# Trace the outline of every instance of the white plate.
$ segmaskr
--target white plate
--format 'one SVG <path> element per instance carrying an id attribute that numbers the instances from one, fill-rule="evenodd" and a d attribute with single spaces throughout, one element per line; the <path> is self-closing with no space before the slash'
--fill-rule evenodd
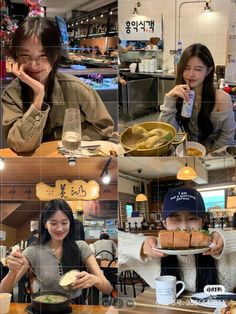
<path id="1" fill-rule="evenodd" d="M 221 300 L 216 300 L 200 301 L 194 300 L 190 298 L 191 302 L 200 306 L 211 308 L 217 308 L 215 312 L 213 313 L 218 314 L 220 314 L 220 309 L 226 306 L 225 302 Z M 191 297 L 195 297 L 202 298 L 208 297 L 208 294 L 206 294 L 202 292 L 203 293 L 197 293 L 192 295 Z M 225 294 L 233 294 L 235 293 L 225 292 Z"/>
<path id="2" fill-rule="evenodd" d="M 153 248 L 153 249 L 168 255 L 190 255 L 202 253 L 205 251 L 206 251 L 210 248 L 206 247 L 204 248 L 188 249 L 183 249 L 177 250 L 169 249 Z"/>
<path id="3" fill-rule="evenodd" d="M 110 150 L 114 150 L 118 155 L 120 151 L 120 145 L 114 143 L 109 141 L 104 141 L 100 140 L 102 141 L 81 141 L 81 146 L 87 146 L 100 145 L 100 149 L 105 155 L 113 157 L 110 154 Z M 99 154 L 99 152 L 96 153 L 96 151 L 92 152 L 88 151 L 90 150 L 84 149 L 82 147 L 82 154 L 77 153 L 73 154 L 75 157 L 78 156 L 92 156 L 94 155 L 99 156 L 99 155 L 103 156 L 103 153 Z M 63 147 L 61 140 L 60 142 L 59 140 L 58 145 L 59 147 Z M 68 156 L 66 155 L 65 155 L 66 157 Z"/>

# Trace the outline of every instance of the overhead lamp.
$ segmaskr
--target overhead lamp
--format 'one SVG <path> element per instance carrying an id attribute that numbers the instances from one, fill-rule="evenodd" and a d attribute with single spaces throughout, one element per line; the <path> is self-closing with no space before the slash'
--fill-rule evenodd
<path id="1" fill-rule="evenodd" d="M 93 19 L 94 20 L 97 18 L 94 16 Z"/>
<path id="2" fill-rule="evenodd" d="M 101 14 L 100 16 L 102 19 L 103 15 L 103 14 Z"/>
<path id="3" fill-rule="evenodd" d="M 86 21 L 88 22 L 89 21 L 88 17 Z"/>
<path id="4" fill-rule="evenodd" d="M 0 158 L 0 170 L 3 170 L 5 165 L 4 160 L 4 158 Z"/>
<path id="5" fill-rule="evenodd" d="M 102 177 L 102 182 L 105 184 L 109 184 L 111 179 L 111 176 L 109 175 L 108 168 L 110 163 L 112 159 L 112 157 L 110 157 L 107 161 L 101 173 L 100 177 Z"/>
<path id="6" fill-rule="evenodd" d="M 112 15 L 113 14 L 112 9 L 109 14 Z"/>
<path id="7" fill-rule="evenodd" d="M 206 1 L 206 3 L 204 9 L 205 12 L 211 12 L 212 10 L 210 4 L 211 0 L 210 0 Z"/>
<path id="8" fill-rule="evenodd" d="M 177 173 L 177 179 L 180 180 L 192 180 L 196 178 L 197 176 L 195 171 L 191 166 L 190 168 L 187 164 L 187 160 L 186 158 L 186 162 L 184 167 L 180 168 L 178 172 Z"/>
<path id="9" fill-rule="evenodd" d="M 83 24 L 83 23 L 82 19 L 80 23 Z"/>
<path id="10" fill-rule="evenodd" d="M 135 7 L 134 6 L 133 15 L 138 15 L 139 14 L 137 8 Z"/>
<path id="11" fill-rule="evenodd" d="M 142 202 L 147 201 L 147 198 L 145 194 L 139 193 L 136 197 L 135 201 L 138 202 Z M 141 193 L 141 179 L 140 174 L 141 176 L 142 169 L 137 169 L 137 171 L 139 175 L 139 190 Z"/>

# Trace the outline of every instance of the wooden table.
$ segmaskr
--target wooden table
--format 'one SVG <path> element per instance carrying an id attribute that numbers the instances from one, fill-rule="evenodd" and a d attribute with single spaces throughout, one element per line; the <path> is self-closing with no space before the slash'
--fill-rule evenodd
<path id="1" fill-rule="evenodd" d="M 97 305 L 72 305 L 72 309 L 73 309 L 72 313 L 75 314 L 118 314 L 118 310 L 115 308 L 110 306 L 110 307 L 101 306 Z M 9 314 L 20 314 L 27 313 L 24 311 L 27 305 L 26 303 L 11 303 L 10 308 Z"/>
<path id="2" fill-rule="evenodd" d="M 128 299 L 124 301 L 124 306 L 119 310 L 119 314 L 122 313 L 132 313 L 139 314 L 143 313 L 147 314 L 152 313 L 152 314 L 156 313 L 165 314 L 205 314 L 214 313 L 214 309 L 192 304 L 190 300 L 190 295 L 183 294 L 178 300 L 176 304 L 165 306 L 156 304 L 156 294 L 155 289 L 148 288 L 142 293 L 138 295 L 136 299 L 131 299 L 134 303 L 132 307 L 132 303 L 130 307 L 126 305 L 126 301 L 128 301 Z"/>
<path id="3" fill-rule="evenodd" d="M 0 157 L 54 157 L 64 157 L 64 155 L 60 154 L 57 149 L 58 147 L 58 141 L 54 140 L 56 141 L 45 142 L 40 145 L 37 149 L 31 152 L 25 153 L 17 153 L 12 150 L 13 149 L 8 148 L 0 149 Z M 89 154 L 86 150 L 82 150 L 83 157 L 89 156 L 108 157 L 112 157 L 112 155 L 110 155 L 109 150 L 116 150 L 118 154 L 118 145 L 113 143 L 112 141 L 104 141 L 100 140 L 102 141 L 82 141 L 82 146 L 94 145 L 98 144 L 102 146 L 100 151 L 93 155 Z"/>
<path id="4" fill-rule="evenodd" d="M 50 142 L 45 142 L 40 145 L 36 150 L 28 153 L 17 153 L 12 150 L 13 149 L 8 148 L 0 149 L 0 156 L 3 157 L 25 157 L 23 156 L 32 157 L 63 157 L 63 155 L 58 153 L 57 149 L 58 145 L 58 141 L 52 141 Z"/>

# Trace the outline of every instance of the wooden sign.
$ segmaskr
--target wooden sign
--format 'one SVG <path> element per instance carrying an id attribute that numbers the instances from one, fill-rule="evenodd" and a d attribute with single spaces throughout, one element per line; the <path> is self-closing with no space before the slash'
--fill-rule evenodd
<path id="1" fill-rule="evenodd" d="M 99 185 L 96 181 L 92 180 L 88 182 L 81 180 L 75 180 L 71 182 L 64 180 L 57 180 L 55 183 L 55 187 L 53 187 L 41 182 L 36 185 L 36 195 L 40 200 L 47 201 L 58 198 L 68 200 L 93 200 L 98 198 L 100 189 Z"/>

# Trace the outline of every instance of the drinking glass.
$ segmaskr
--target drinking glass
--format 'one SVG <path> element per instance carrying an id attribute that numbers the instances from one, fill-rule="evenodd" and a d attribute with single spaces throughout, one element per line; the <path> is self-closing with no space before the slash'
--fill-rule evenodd
<path id="1" fill-rule="evenodd" d="M 80 114 L 80 110 L 76 108 L 69 108 L 65 110 L 64 122 L 63 126 L 62 139 L 62 143 L 65 149 L 72 155 L 76 152 L 77 153 L 81 152 L 81 125 Z"/>

